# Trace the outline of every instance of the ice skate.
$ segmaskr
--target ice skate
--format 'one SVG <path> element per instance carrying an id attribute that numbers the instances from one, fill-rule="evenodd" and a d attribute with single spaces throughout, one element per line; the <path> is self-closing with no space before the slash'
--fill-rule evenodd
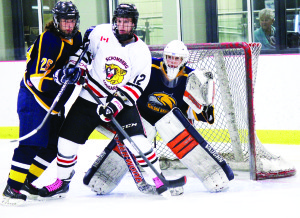
<path id="1" fill-rule="evenodd" d="M 53 199 L 62 198 L 66 197 L 66 194 L 69 190 L 69 184 L 71 180 L 71 179 L 75 173 L 74 171 L 73 171 L 68 179 L 62 180 L 58 178 L 57 179 L 53 184 L 46 186 L 39 190 L 38 195 L 39 193 L 39 199 L 42 200 Z"/>
<path id="2" fill-rule="evenodd" d="M 30 183 L 29 183 L 27 179 L 26 179 L 23 186 L 22 187 L 20 191 L 22 194 L 26 195 L 29 200 L 37 200 L 39 195 L 38 196 L 39 189 Z"/>
<path id="3" fill-rule="evenodd" d="M 2 198 L 1 204 L 7 206 L 17 206 L 22 204 L 25 203 L 26 199 L 27 199 L 26 195 L 23 194 L 19 191 L 12 188 L 8 185 L 7 185 L 3 193 L 3 200 Z"/>

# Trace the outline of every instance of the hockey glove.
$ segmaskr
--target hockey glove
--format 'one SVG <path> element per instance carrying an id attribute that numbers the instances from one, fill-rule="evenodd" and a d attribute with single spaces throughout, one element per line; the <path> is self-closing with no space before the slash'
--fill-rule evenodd
<path id="1" fill-rule="evenodd" d="M 97 110 L 97 112 L 100 117 L 100 119 L 106 122 L 110 122 L 111 120 L 111 116 L 116 117 L 117 115 L 123 108 L 124 107 L 122 99 L 121 99 L 118 97 L 114 97 L 109 103 L 104 106 L 102 105 L 98 105 Z"/>
<path id="2" fill-rule="evenodd" d="M 88 28 L 85 33 L 83 39 L 83 45 L 84 45 L 88 42 L 90 41 L 89 38 L 90 33 L 93 31 L 96 26 L 92 26 Z"/>
<path id="3" fill-rule="evenodd" d="M 65 69 L 60 69 L 55 72 L 53 77 L 55 82 L 60 85 L 64 84 L 67 80 L 69 80 L 69 84 L 73 84 L 79 81 L 82 70 L 83 69 L 77 68 L 67 68 Z"/>

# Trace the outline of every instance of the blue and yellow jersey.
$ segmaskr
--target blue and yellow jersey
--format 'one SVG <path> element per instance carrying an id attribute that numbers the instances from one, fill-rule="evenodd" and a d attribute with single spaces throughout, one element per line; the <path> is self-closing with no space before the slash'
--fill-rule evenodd
<path id="1" fill-rule="evenodd" d="M 61 88 L 61 86 L 54 82 L 53 77 L 55 71 L 64 67 L 68 62 L 70 55 L 74 55 L 79 48 L 82 44 L 82 37 L 80 32 L 73 37 L 75 38 L 68 40 L 60 37 L 49 31 L 45 31 L 37 38 L 35 42 L 32 46 L 28 48 L 27 53 L 27 64 L 25 74 L 23 80 L 24 84 L 31 92 L 34 96 L 37 102 L 46 110 L 48 110 L 52 104 L 54 99 L 57 95 Z M 55 108 L 53 112 L 54 114 L 58 112 L 68 99 L 74 89 L 74 85 L 69 85 Z"/>
<path id="2" fill-rule="evenodd" d="M 183 96 L 186 88 L 186 83 L 188 74 L 194 70 L 192 68 L 186 67 L 180 71 L 176 87 L 170 87 L 165 85 L 163 81 L 164 79 L 164 74 L 162 70 L 163 64 L 163 59 L 152 58 L 152 63 L 151 76 L 148 85 L 139 99 L 138 98 L 137 105 L 140 113 L 147 121 L 153 125 L 167 113 L 175 107 L 179 108 L 185 115 L 189 107 L 187 103 L 183 100 Z M 199 114 L 194 113 L 195 119 L 200 121 L 207 122 L 206 117 L 203 113 Z M 213 114 L 213 107 L 211 107 L 212 112 Z"/>

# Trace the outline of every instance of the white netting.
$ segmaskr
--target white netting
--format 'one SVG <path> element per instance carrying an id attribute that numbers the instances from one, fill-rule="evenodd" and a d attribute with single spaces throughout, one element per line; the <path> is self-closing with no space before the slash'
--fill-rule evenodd
<path id="1" fill-rule="evenodd" d="M 206 69 L 214 73 L 216 80 L 216 92 L 214 101 L 215 109 L 215 123 L 211 125 L 203 122 L 196 122 L 195 127 L 199 132 L 211 145 L 217 152 L 223 156 L 234 170 L 249 170 L 249 126 L 254 126 L 254 118 L 249 125 L 249 119 L 248 102 L 247 97 L 249 93 L 249 88 L 252 90 L 252 86 L 247 88 L 247 78 L 251 78 L 248 73 L 253 71 L 252 78 L 252 82 L 254 87 L 257 72 L 258 60 L 261 47 L 260 43 L 216 43 L 198 44 L 187 45 L 190 55 L 187 66 L 193 68 Z M 274 178 L 295 175 L 295 168 L 280 158 L 267 151 L 261 143 L 254 132 L 255 136 L 256 164 L 256 169 L 257 179 Z M 157 135 L 154 144 L 157 153 L 160 158 L 162 167 L 166 168 L 171 165 L 175 168 L 181 168 L 180 164 L 169 163 L 169 160 L 176 160 L 176 157 Z M 162 57 L 163 46 L 149 46 L 153 56 L 158 57 Z M 249 110 L 252 115 L 254 110 Z"/>

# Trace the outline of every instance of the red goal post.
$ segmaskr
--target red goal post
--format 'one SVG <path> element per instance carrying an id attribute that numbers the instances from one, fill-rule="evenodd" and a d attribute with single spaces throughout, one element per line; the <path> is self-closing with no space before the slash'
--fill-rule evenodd
<path id="1" fill-rule="evenodd" d="M 254 180 L 276 178 L 291 176 L 295 175 L 296 171 L 292 165 L 281 158 L 267 151 L 258 138 L 255 131 L 254 100 L 254 89 L 257 72 L 258 62 L 261 47 L 261 43 L 253 43 L 237 42 L 235 43 L 210 43 L 186 44 L 190 54 L 187 66 L 196 69 L 205 69 L 213 72 L 216 79 L 216 93 L 214 102 L 215 110 L 215 123 L 211 125 L 201 122 L 195 122 L 194 126 L 199 132 L 224 159 L 226 160 L 233 170 L 250 170 L 250 179 Z M 162 141 L 158 134 L 154 142 L 154 146 L 159 157 L 162 168 L 181 168 L 180 164 L 173 164 L 179 161 L 176 157 Z M 162 53 L 165 45 L 150 45 L 149 48 L 153 57 L 162 57 Z"/>

